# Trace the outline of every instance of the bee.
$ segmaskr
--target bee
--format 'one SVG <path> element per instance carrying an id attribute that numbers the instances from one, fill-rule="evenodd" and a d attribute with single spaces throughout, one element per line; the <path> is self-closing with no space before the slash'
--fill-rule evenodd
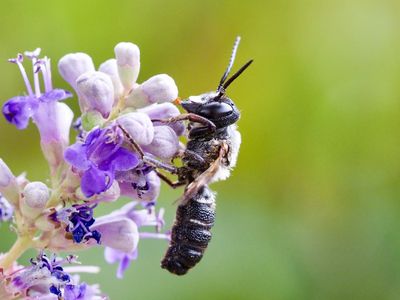
<path id="1" fill-rule="evenodd" d="M 228 179 L 231 170 L 236 164 L 241 140 L 241 136 L 235 125 L 241 115 L 234 103 L 226 94 L 226 89 L 254 60 L 249 61 L 244 65 L 233 75 L 227 79 L 233 65 L 240 39 L 238 36 L 235 41 L 229 63 L 220 81 L 216 91 L 207 93 L 197 96 L 191 96 L 180 104 L 186 112 L 176 117 L 164 120 L 152 120 L 160 122 L 169 123 L 188 120 L 188 141 L 185 149 L 179 154 L 184 166 L 172 170 L 159 165 L 163 169 L 170 171 L 178 176 L 178 182 L 172 182 L 168 177 L 157 171 L 158 175 L 172 187 L 175 188 L 182 185 L 186 186 L 177 209 L 175 220 L 172 230 L 170 244 L 161 263 L 161 267 L 177 275 L 184 275 L 201 260 L 211 238 L 211 229 L 214 225 L 215 215 L 215 195 L 208 186 L 211 182 Z"/>

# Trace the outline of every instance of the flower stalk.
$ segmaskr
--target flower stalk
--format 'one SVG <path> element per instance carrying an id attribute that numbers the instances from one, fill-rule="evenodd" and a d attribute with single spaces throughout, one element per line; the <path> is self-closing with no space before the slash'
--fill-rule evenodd
<path id="1" fill-rule="evenodd" d="M 10 249 L 5 255 L 0 258 L 0 269 L 6 270 L 11 267 L 12 264 L 17 261 L 18 258 L 31 247 L 33 238 L 33 234 L 25 234 L 27 235 L 23 235 L 19 236 L 13 245 Z"/>

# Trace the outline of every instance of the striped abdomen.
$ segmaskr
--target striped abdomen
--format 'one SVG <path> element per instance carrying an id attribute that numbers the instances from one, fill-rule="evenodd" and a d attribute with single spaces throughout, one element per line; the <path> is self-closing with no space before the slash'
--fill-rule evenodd
<path id="1" fill-rule="evenodd" d="M 184 204 L 179 205 L 177 210 L 175 222 L 172 231 L 170 244 L 164 258 L 161 263 L 161 267 L 166 269 L 172 273 L 179 275 L 185 274 L 188 270 L 196 265 L 201 259 L 206 248 L 211 238 L 211 234 L 210 230 L 214 223 L 215 213 L 215 199 L 213 194 L 207 186 L 203 186 L 195 196 Z"/>

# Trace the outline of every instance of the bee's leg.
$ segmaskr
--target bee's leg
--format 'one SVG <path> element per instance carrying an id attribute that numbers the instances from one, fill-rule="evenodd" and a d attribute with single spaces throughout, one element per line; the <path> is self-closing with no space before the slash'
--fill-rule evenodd
<path id="1" fill-rule="evenodd" d="M 156 172 L 159 178 L 165 182 L 172 188 L 174 189 L 187 184 L 187 182 L 183 180 L 182 181 L 178 181 L 180 180 L 174 182 L 170 180 L 170 179 L 160 172 L 156 170 Z"/>
<path id="2" fill-rule="evenodd" d="M 147 163 L 147 164 L 152 166 L 156 168 L 162 169 L 172 174 L 178 174 L 178 168 L 172 165 L 158 160 L 150 156 L 144 155 L 142 158 L 143 162 Z"/>
<path id="3" fill-rule="evenodd" d="M 129 141 L 133 150 L 139 154 L 140 158 L 143 158 L 145 156 L 143 151 L 139 144 L 136 143 L 136 142 L 130 135 L 123 127 L 124 126 L 119 125 L 118 126 L 122 131 L 126 137 Z"/>
<path id="4" fill-rule="evenodd" d="M 188 120 L 191 122 L 198 123 L 203 125 L 208 128 L 211 132 L 215 132 L 216 128 L 215 124 L 211 121 L 199 115 L 192 113 L 185 113 L 187 114 L 183 114 L 167 119 L 152 119 L 153 122 L 158 122 L 167 124 L 181 121 Z"/>
<path id="5" fill-rule="evenodd" d="M 164 170 L 172 174 L 177 174 L 178 170 L 177 167 L 174 166 L 158 160 L 145 154 L 141 147 L 140 146 L 129 134 L 122 126 L 118 125 L 118 127 L 122 130 L 124 134 L 127 138 L 133 150 L 138 153 L 143 162 L 155 168 L 159 168 Z"/>

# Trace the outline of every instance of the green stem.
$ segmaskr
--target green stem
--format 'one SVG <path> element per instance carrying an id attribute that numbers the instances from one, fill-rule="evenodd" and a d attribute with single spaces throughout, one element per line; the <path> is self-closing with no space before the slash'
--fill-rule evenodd
<path id="1" fill-rule="evenodd" d="M 32 243 L 32 236 L 30 235 L 19 236 L 11 248 L 0 260 L 0 268 L 2 268 L 5 270 L 9 268 L 25 251 L 29 249 Z"/>

